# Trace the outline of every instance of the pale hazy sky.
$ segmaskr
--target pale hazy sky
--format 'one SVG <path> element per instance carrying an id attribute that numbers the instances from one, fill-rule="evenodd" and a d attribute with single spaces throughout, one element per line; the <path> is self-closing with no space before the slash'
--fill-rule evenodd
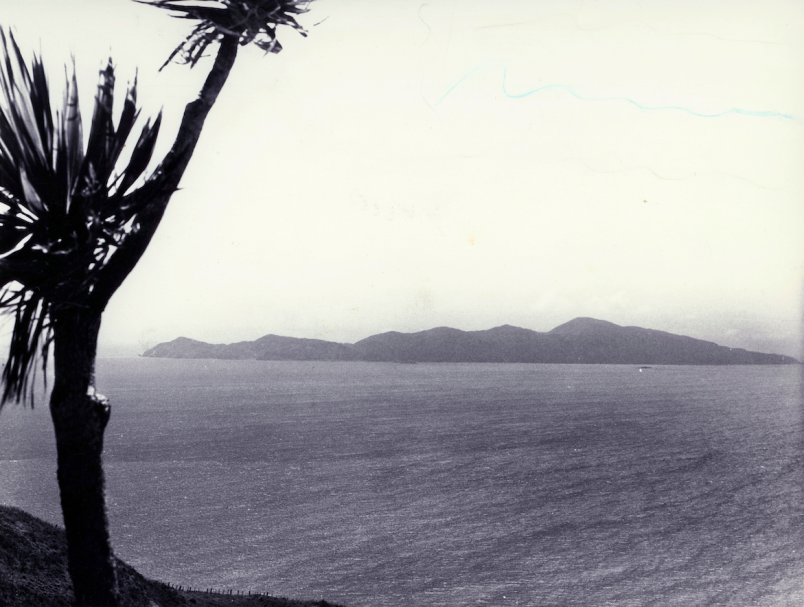
<path id="1" fill-rule="evenodd" d="M 286 50 L 276 56 L 244 50 L 208 122 L 190 167 L 146 256 L 112 301 L 103 320 L 100 354 L 135 353 L 181 335 L 211 342 L 250 340 L 268 333 L 349 342 L 386 330 L 413 331 L 444 325 L 470 330 L 509 324 L 544 331 L 579 315 L 690 335 L 728 345 L 801 356 L 802 282 L 804 267 L 804 2 L 623 1 L 317 0 L 306 17 L 308 39 L 288 29 L 279 36 Z M 25 49 L 43 48 L 54 86 L 61 84 L 61 66 L 74 52 L 89 107 L 98 69 L 111 51 L 121 85 L 138 69 L 145 114 L 165 111 L 164 147 L 176 129 L 185 103 L 194 97 L 210 63 L 156 71 L 190 24 L 129 0 L 0 0 L 0 24 L 13 27 Z"/>

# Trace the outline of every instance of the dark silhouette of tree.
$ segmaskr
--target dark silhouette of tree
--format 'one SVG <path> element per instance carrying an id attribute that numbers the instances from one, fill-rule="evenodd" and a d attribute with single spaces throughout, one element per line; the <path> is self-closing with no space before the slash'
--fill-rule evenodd
<path id="1" fill-rule="evenodd" d="M 293 16 L 307 11 L 307 2 L 280 0 L 224 0 L 220 2 L 157 0 L 142 3 L 173 11 L 175 15 L 197 21 L 194 29 L 169 58 L 194 66 L 212 44 L 218 47 L 213 64 L 197 99 L 187 105 L 173 146 L 149 177 L 143 177 L 153 152 L 162 116 L 145 123 L 126 163 L 120 157 L 137 120 L 136 83 L 129 87 L 118 122 L 113 121 L 114 70 L 111 62 L 102 70 L 88 136 L 84 142 L 75 75 L 68 79 L 61 108 L 54 110 L 42 60 L 34 55 L 29 68 L 12 35 L 0 32 L 0 218 L 0 307 L 14 316 L 9 355 L 3 373 L 2 405 L 11 400 L 33 402 L 33 380 L 39 360 L 45 373 L 50 351 L 54 358 L 54 381 L 49 404 L 56 437 L 60 497 L 68 543 L 68 562 L 77 606 L 102 607 L 118 605 L 118 593 L 108 528 L 101 453 L 111 405 L 95 391 L 94 368 L 102 313 L 111 298 L 144 253 L 191 158 L 206 119 L 230 73 L 240 45 L 253 43 L 267 52 L 280 52 L 275 28 L 287 24 L 304 33 Z"/>

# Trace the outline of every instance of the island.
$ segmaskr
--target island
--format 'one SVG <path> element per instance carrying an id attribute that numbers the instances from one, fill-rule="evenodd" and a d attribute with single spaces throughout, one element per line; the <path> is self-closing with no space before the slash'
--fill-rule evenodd
<path id="1" fill-rule="evenodd" d="M 726 347 L 707 341 L 657 330 L 618 325 L 607 321 L 583 317 L 576 318 L 549 331 L 542 332 L 506 325 L 486 330 L 466 331 L 443 327 L 412 333 L 386 332 L 349 344 L 313 339 L 295 338 L 269 334 L 255 340 L 226 344 L 212 344 L 183 337 L 156 345 L 143 353 L 142 357 L 159 358 L 269 360 L 282 361 L 357 361 L 411 363 L 468 363 L 617 364 L 642 365 L 755 365 L 800 364 L 796 358 L 779 354 L 754 352 L 739 348 Z"/>

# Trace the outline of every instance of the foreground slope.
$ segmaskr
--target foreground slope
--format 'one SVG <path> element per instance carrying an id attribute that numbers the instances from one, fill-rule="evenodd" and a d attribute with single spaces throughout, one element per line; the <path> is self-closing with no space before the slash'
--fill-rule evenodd
<path id="1" fill-rule="evenodd" d="M 312 339 L 301 339 L 268 335 L 257 340 L 226 345 L 210 344 L 181 337 L 146 350 L 143 356 L 161 358 L 216 358 L 221 359 L 366 361 L 389 362 L 514 362 L 518 363 L 711 365 L 796 364 L 797 360 L 788 356 L 762 353 L 720 346 L 712 342 L 650 329 L 630 326 L 624 327 L 605 321 L 589 318 L 577 318 L 546 332 L 539 332 L 507 325 L 480 331 L 462 331 L 454 328 L 442 327 L 414 333 L 389 332 L 371 336 L 354 344 L 343 344 Z"/>
<path id="2" fill-rule="evenodd" d="M 4 607 L 70 607 L 73 603 L 72 587 L 67 572 L 67 549 L 64 530 L 40 520 L 17 508 L 0 505 L 0 604 Z M 174 589 L 163 583 L 147 579 L 118 559 L 117 568 L 122 607 L 173 607 L 193 605 L 200 607 L 230 606 L 235 607 L 337 607 L 324 601 L 305 602 L 259 595 L 233 595 Z"/>

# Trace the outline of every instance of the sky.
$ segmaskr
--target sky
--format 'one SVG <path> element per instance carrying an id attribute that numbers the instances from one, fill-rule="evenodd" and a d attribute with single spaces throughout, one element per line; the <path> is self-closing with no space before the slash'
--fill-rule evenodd
<path id="1" fill-rule="evenodd" d="M 100 356 L 132 355 L 180 335 L 218 344 L 255 339 L 269 333 L 350 343 L 381 331 L 418 331 L 444 325 L 470 331 L 509 324 L 544 332 L 579 315 L 678 333 L 733 347 L 802 356 L 802 281 L 804 268 L 804 2 L 630 1 L 316 0 L 303 20 L 310 35 L 280 30 L 283 52 L 266 56 L 257 48 L 243 49 L 205 128 L 190 166 L 147 253 L 106 309 L 100 339 Z M 144 116 L 165 113 L 159 149 L 167 150 L 186 103 L 194 98 L 212 61 L 159 68 L 191 24 L 130 0 L 0 0 L 0 24 L 13 28 L 24 50 L 42 50 L 56 91 L 63 81 L 63 67 L 74 55 L 88 120 L 98 69 L 111 53 L 121 87 L 137 73 Z"/>

